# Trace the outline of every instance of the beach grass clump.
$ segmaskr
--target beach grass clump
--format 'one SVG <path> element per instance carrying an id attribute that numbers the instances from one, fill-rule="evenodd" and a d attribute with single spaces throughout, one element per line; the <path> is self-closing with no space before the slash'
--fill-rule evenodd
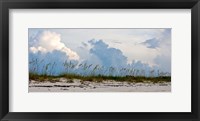
<path id="1" fill-rule="evenodd" d="M 45 75 L 41 74 L 29 73 L 29 80 L 39 81 L 42 82 L 46 81 L 55 82 L 59 81 L 57 77 L 55 76 Z"/>

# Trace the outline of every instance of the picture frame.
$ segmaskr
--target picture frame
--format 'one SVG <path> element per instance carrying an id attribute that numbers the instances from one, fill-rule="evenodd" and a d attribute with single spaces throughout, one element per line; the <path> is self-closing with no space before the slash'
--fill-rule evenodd
<path id="1" fill-rule="evenodd" d="M 0 57 L 0 95 L 0 119 L 3 121 L 32 121 L 36 120 L 38 121 L 49 120 L 62 121 L 60 120 L 77 121 L 91 120 L 98 121 L 102 120 L 106 121 L 110 121 L 114 120 L 121 121 L 152 121 L 156 120 L 163 121 L 200 121 L 200 94 L 199 90 L 200 86 L 199 79 L 199 75 L 200 63 L 199 58 L 200 48 L 199 50 L 200 42 L 199 44 L 200 38 L 199 34 L 200 24 L 200 4 L 199 0 L 114 0 L 75 0 L 15 0 L 1 0 L 0 3 L 0 46 L 1 50 Z M 192 23 L 191 22 L 192 29 L 191 33 L 192 39 L 192 77 L 192 88 L 191 100 L 192 106 L 191 112 L 70 112 L 66 113 L 50 112 L 9 112 L 9 77 L 10 79 L 9 70 L 9 20 L 9 10 L 12 9 L 66 9 L 69 8 L 76 9 L 74 8 L 85 9 L 85 8 L 92 9 L 96 8 L 101 9 L 139 9 L 191 9 Z"/>

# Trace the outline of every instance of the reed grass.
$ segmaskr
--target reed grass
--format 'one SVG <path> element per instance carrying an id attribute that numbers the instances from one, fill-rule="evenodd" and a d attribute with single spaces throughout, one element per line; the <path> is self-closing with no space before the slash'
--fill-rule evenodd
<path id="1" fill-rule="evenodd" d="M 112 67 L 105 67 L 100 65 L 96 65 L 84 63 L 79 63 L 81 64 L 70 62 L 72 61 L 66 61 L 62 64 L 64 68 L 64 72 L 60 74 L 55 75 L 53 71 L 54 68 L 56 68 L 56 62 L 48 63 L 44 64 L 44 60 L 35 59 L 32 59 L 29 63 L 29 80 L 41 81 L 48 81 L 55 82 L 59 80 L 58 78 L 65 78 L 73 81 L 73 79 L 78 79 L 82 81 L 89 81 L 100 82 L 108 80 L 117 81 L 124 82 L 122 81 L 129 82 L 150 82 L 154 83 L 163 82 L 171 82 L 171 76 L 165 75 L 168 73 L 160 72 L 159 70 L 155 71 L 156 70 L 150 70 L 149 72 L 145 72 L 145 70 L 140 69 L 142 70 L 131 68 L 117 68 L 110 66 Z M 41 71 L 39 74 L 39 66 L 40 68 L 42 64 L 43 65 Z M 149 76 L 146 76 L 147 73 L 149 73 Z"/>

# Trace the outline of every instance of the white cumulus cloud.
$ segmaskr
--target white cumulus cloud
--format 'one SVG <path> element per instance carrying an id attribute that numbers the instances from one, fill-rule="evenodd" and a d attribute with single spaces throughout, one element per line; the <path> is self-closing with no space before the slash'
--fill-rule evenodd
<path id="1" fill-rule="evenodd" d="M 79 60 L 79 55 L 75 52 L 70 49 L 71 48 L 66 47 L 64 43 L 61 42 L 61 35 L 55 32 L 47 31 L 43 31 L 41 35 L 39 36 L 38 40 L 38 44 L 39 45 L 30 47 L 30 51 L 33 53 L 36 53 L 40 51 L 40 52 L 44 53 L 51 52 L 55 50 L 57 50 L 65 53 L 69 59 L 74 60 Z"/>

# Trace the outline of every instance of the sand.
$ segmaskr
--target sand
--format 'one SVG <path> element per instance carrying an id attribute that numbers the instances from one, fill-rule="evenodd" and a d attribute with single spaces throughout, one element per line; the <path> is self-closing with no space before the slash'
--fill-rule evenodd
<path id="1" fill-rule="evenodd" d="M 60 78 L 58 82 L 53 82 L 53 83 L 48 81 L 42 82 L 40 82 L 32 80 L 29 83 L 29 92 L 171 92 L 171 84 L 170 82 L 160 83 L 152 83 L 148 82 L 142 83 L 138 83 L 120 82 L 112 81 L 112 80 L 100 82 L 91 82 L 87 81 L 81 82 L 80 80 L 76 80 L 76 79 L 70 81 L 66 79 Z"/>

